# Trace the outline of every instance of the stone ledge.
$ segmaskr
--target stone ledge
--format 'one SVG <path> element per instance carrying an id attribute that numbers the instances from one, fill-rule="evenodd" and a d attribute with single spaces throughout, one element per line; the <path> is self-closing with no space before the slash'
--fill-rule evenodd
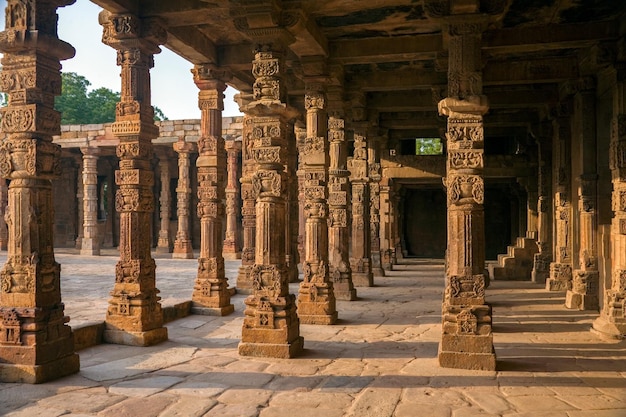
<path id="1" fill-rule="evenodd" d="M 163 317 L 163 323 L 165 324 L 181 318 L 188 317 L 191 313 L 191 301 L 186 301 L 170 306 L 166 306 L 162 307 Z"/>
<path id="2" fill-rule="evenodd" d="M 75 352 L 95 345 L 102 344 L 103 340 L 103 335 L 105 327 L 105 321 L 99 322 L 87 322 L 72 328 L 74 340 L 74 346 Z"/>

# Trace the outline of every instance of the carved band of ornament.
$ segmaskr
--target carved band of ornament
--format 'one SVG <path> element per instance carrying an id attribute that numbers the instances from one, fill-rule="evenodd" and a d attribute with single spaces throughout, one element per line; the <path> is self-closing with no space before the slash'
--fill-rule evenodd
<path id="1" fill-rule="evenodd" d="M 458 298 L 484 298 L 485 294 L 485 277 L 481 274 L 471 276 L 449 276 L 449 292 L 451 297 Z"/>
<path id="2" fill-rule="evenodd" d="M 263 58 L 260 53 L 258 53 L 254 62 L 253 63 L 252 73 L 255 78 L 275 77 L 279 74 L 280 67 L 278 59 L 268 58 Z"/>
<path id="3" fill-rule="evenodd" d="M 464 335 L 477 334 L 478 324 L 478 320 L 477 316 L 472 313 L 471 309 L 464 309 L 456 315 L 455 320 L 457 325 L 456 329 L 456 333 Z"/>
<path id="4" fill-rule="evenodd" d="M 448 74 L 448 92 L 451 97 L 464 97 L 481 95 L 483 90 L 482 85 L 482 74 L 478 72 L 462 72 L 450 71 Z"/>
<path id="5" fill-rule="evenodd" d="M 275 265 L 266 265 L 254 264 L 250 270 L 250 278 L 252 282 L 252 286 L 255 291 L 255 295 L 260 296 L 265 296 L 275 298 L 282 296 L 283 290 L 283 279 L 280 269 Z"/>
<path id="6" fill-rule="evenodd" d="M 269 196 L 280 197 L 282 194 L 282 182 L 281 173 L 270 170 L 257 170 L 252 179 L 252 182 L 254 193 L 257 197 L 262 196 Z"/>
<path id="7" fill-rule="evenodd" d="M 306 137 L 305 139 L 304 146 L 300 149 L 300 153 L 304 156 L 307 156 L 319 153 L 324 153 L 325 149 L 325 137 Z"/>
<path id="8" fill-rule="evenodd" d="M 449 34 L 452 36 L 477 35 L 480 35 L 483 30 L 483 26 L 481 23 L 467 22 L 462 22 L 460 23 L 454 23 L 449 26 Z"/>
<path id="9" fill-rule="evenodd" d="M 253 85 L 253 98 L 256 100 L 260 100 L 262 99 L 278 101 L 280 100 L 280 83 L 277 79 L 260 78 L 255 81 Z"/>
<path id="10" fill-rule="evenodd" d="M 446 133 L 446 137 L 448 141 L 448 149 L 470 149 L 476 146 L 474 144 L 481 144 L 484 140 L 484 133 L 482 123 L 475 124 L 473 123 L 451 123 L 452 118 L 448 120 L 448 128 Z"/>
<path id="11" fill-rule="evenodd" d="M 112 123 L 111 127 L 111 131 L 114 136 L 118 136 L 135 135 L 139 134 L 141 131 L 141 122 L 137 120 L 138 121 L 120 121 Z"/>
<path id="12" fill-rule="evenodd" d="M 343 142 L 345 139 L 345 131 L 343 130 L 329 130 L 328 135 L 329 141 L 334 142 Z"/>
<path id="13" fill-rule="evenodd" d="M 39 259 L 35 256 L 9 256 L 0 274 L 0 290 L 4 293 L 34 293 Z M 7 223 L 11 223 L 10 216 Z"/>
<path id="14" fill-rule="evenodd" d="M 484 183 L 482 177 L 475 175 L 460 175 L 456 176 L 452 176 L 447 180 L 448 198 L 448 204 L 463 203 L 473 200 L 477 204 L 483 204 L 484 200 Z"/>
<path id="15" fill-rule="evenodd" d="M 327 206 L 325 202 L 308 202 L 304 205 L 305 217 L 310 218 L 326 218 L 328 213 L 327 212 Z"/>
<path id="16" fill-rule="evenodd" d="M 22 319 L 16 310 L 12 308 L 2 308 L 0 311 L 0 346 L 5 345 L 21 346 L 23 344 L 21 340 L 21 331 Z"/>
<path id="17" fill-rule="evenodd" d="M 305 109 L 310 110 L 316 109 L 321 110 L 326 107 L 326 98 L 324 92 L 307 92 L 305 96 Z"/>
<path id="18" fill-rule="evenodd" d="M 274 119 L 270 122 L 266 122 L 260 121 L 253 126 L 252 133 L 252 138 L 255 139 L 255 142 L 264 138 L 280 138 L 282 134 L 282 131 L 279 123 L 276 123 Z M 259 146 L 258 144 L 255 146 Z"/>
<path id="19" fill-rule="evenodd" d="M 146 159 L 150 159 L 152 156 L 152 150 L 149 146 L 136 142 L 129 143 L 125 142 L 117 144 L 116 150 L 116 154 L 118 158 L 123 159 L 133 159 L 137 158 Z"/>
<path id="20" fill-rule="evenodd" d="M 484 167 L 483 154 L 482 150 L 467 151 L 449 150 L 448 153 L 448 160 L 449 168 L 454 169 L 479 169 Z"/>
<path id="21" fill-rule="evenodd" d="M 330 117 L 328 120 L 328 128 L 329 130 L 342 131 L 345 127 L 345 120 L 340 118 Z"/>
<path id="22" fill-rule="evenodd" d="M 570 264 L 564 263 L 559 263 L 555 262 L 550 265 L 550 276 L 558 280 L 565 281 L 570 280 L 572 276 L 572 268 Z M 559 249 L 564 249 L 563 247 Z"/>
<path id="23" fill-rule="evenodd" d="M 199 100 L 198 105 L 200 110 L 223 110 L 223 101 L 219 101 L 217 97 L 213 97 L 215 98 L 203 98 Z"/>
<path id="24" fill-rule="evenodd" d="M 121 212 L 150 212 L 154 210 L 154 203 L 151 195 L 142 195 L 138 189 L 128 189 L 118 188 L 116 195 L 116 211 Z"/>
<path id="25" fill-rule="evenodd" d="M 217 187 L 213 186 L 208 186 L 210 187 L 198 187 L 197 196 L 198 194 L 198 199 L 201 201 L 218 200 L 218 191 Z"/>
<path id="26" fill-rule="evenodd" d="M 320 260 L 315 267 L 311 262 L 305 261 L 302 266 L 303 270 L 303 281 L 306 283 L 322 283 L 327 281 L 328 273 L 328 264 L 324 260 Z"/>
<path id="27" fill-rule="evenodd" d="M 154 186 L 154 173 L 150 171 L 137 169 L 125 169 L 121 170 L 116 170 L 115 175 L 116 185 L 131 185 Z"/>
<path id="28" fill-rule="evenodd" d="M 252 150 L 253 159 L 258 163 L 281 163 L 281 147 L 265 147 L 263 148 L 257 148 Z"/>
<path id="29" fill-rule="evenodd" d="M 14 108 L 16 107 L 6 107 L 2 109 L 2 131 L 6 133 L 23 132 L 35 131 L 35 105 L 32 106 Z"/>
<path id="30" fill-rule="evenodd" d="M 12 71 L 4 69 L 0 74 L 0 89 L 5 92 L 30 88 L 36 88 L 36 79 L 37 74 L 35 69 L 21 70 L 14 70 Z"/>
<path id="31" fill-rule="evenodd" d="M 329 213 L 328 222 L 328 227 L 344 227 L 344 228 L 348 226 L 347 219 L 347 209 L 343 208 L 331 208 Z"/>
<path id="32" fill-rule="evenodd" d="M 326 196 L 326 187 L 322 185 L 323 186 L 306 186 L 304 192 L 306 201 L 307 200 L 325 200 Z"/>
<path id="33" fill-rule="evenodd" d="M 202 201 L 197 204 L 197 214 L 199 218 L 217 218 L 222 212 L 222 207 L 221 203 L 213 202 Z"/>
<path id="34" fill-rule="evenodd" d="M 334 206 L 346 206 L 347 204 L 347 192 L 345 191 L 332 191 L 329 196 L 328 203 L 329 205 Z"/>

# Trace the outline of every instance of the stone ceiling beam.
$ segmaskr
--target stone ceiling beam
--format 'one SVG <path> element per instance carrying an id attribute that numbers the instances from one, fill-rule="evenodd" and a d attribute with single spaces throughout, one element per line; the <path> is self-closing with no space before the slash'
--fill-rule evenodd
<path id="1" fill-rule="evenodd" d="M 131 13 L 137 15 L 139 14 L 139 0 L 91 0 L 91 1 L 104 9 L 114 13 Z"/>
<path id="2" fill-rule="evenodd" d="M 170 49 L 177 51 L 177 54 L 194 64 L 207 63 L 211 63 L 218 64 L 218 55 L 216 46 L 212 42 L 196 29 L 192 27 L 177 27 L 168 29 L 168 39 L 166 46 Z"/>
<path id="3" fill-rule="evenodd" d="M 537 83 L 552 83 L 562 81 L 568 79 L 574 79 L 579 77 L 579 73 L 577 57 L 571 56 L 565 56 L 561 57 L 553 57 L 541 59 L 519 60 L 495 61 L 488 62 L 483 71 L 483 83 L 485 86 L 494 85 L 507 85 Z"/>
<path id="4" fill-rule="evenodd" d="M 438 51 L 442 49 L 442 38 L 441 34 L 424 34 L 426 35 L 390 37 L 382 38 L 350 39 L 338 40 L 330 43 L 329 47 L 330 57 L 334 62 L 345 64 L 366 64 L 382 62 L 394 62 L 416 60 L 423 60 L 434 59 Z"/>
<path id="5" fill-rule="evenodd" d="M 346 83 L 351 89 L 365 91 L 386 91 L 403 90 L 421 88 L 429 88 L 433 85 L 445 85 L 447 81 L 447 77 L 446 73 L 433 71 L 404 69 L 397 71 L 380 71 L 363 74 L 346 74 Z"/>

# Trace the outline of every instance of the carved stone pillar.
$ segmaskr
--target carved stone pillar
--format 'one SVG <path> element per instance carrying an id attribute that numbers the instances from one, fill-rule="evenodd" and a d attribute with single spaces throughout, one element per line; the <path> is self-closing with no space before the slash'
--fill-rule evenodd
<path id="1" fill-rule="evenodd" d="M 177 196 L 177 210 L 178 224 L 172 258 L 185 259 L 191 259 L 194 257 L 190 232 L 190 202 L 191 198 L 190 171 L 190 155 L 195 149 L 194 143 L 184 141 L 184 137 L 180 137 L 178 141 L 173 145 L 174 150 L 178 153 L 178 166 L 179 170 L 178 177 L 178 182 L 176 190 Z"/>
<path id="2" fill-rule="evenodd" d="M 8 226 L 8 250 L 6 263 L 0 272 L 0 382 L 15 382 L 39 383 L 77 372 L 79 368 L 79 358 L 74 352 L 74 341 L 61 298 L 60 277 L 60 266 L 55 260 L 53 248 L 53 224 L 54 220 L 51 179 L 58 176 L 61 150 L 59 146 L 52 143 L 52 136 L 60 134 L 60 114 L 54 110 L 54 97 L 61 94 L 60 61 L 74 56 L 74 48 L 57 38 L 56 9 L 73 3 L 73 0 L 20 1 L 8 0 L 6 4 L 6 27 L 0 34 L 0 49 L 4 54 L 2 61 L 2 88 L 8 95 L 8 106 L 1 109 L 1 129 L 8 137 L 0 145 L 0 176 L 11 179 L 8 191 L 8 205 L 6 219 Z"/>
<path id="3" fill-rule="evenodd" d="M 554 210 L 555 226 L 555 259 L 550 265 L 550 276 L 546 282 L 546 290 L 553 291 L 566 291 L 572 278 L 572 213 L 570 193 L 571 181 L 571 133 L 570 120 L 567 110 L 557 120 L 557 133 L 553 165 L 556 170 Z"/>
<path id="4" fill-rule="evenodd" d="M 331 114 L 328 121 L 328 131 L 330 160 L 328 193 L 329 215 L 329 273 L 333 284 L 333 288 L 336 299 L 350 301 L 357 300 L 357 292 L 353 285 L 349 254 L 350 244 L 349 240 L 351 232 L 349 207 L 350 189 L 349 177 L 350 173 L 347 169 L 347 143 L 345 137 L 345 120 L 343 114 L 343 102 L 341 92 L 331 90 L 328 94 L 336 96 L 330 101 L 331 109 Z"/>
<path id="5" fill-rule="evenodd" d="M 240 233 L 238 229 L 238 219 L 241 208 L 239 174 L 239 163 L 242 147 L 242 141 L 228 140 L 225 145 L 227 154 L 227 177 L 228 179 L 226 187 L 226 228 L 223 252 L 225 259 L 241 259 L 241 248 Z"/>
<path id="6" fill-rule="evenodd" d="M 300 286 L 298 298 L 298 316 L 303 324 L 334 324 L 337 319 L 336 303 L 333 291 L 333 283 L 329 280 L 328 269 L 328 191 L 327 187 L 328 179 L 329 156 L 327 135 L 328 119 L 326 108 L 326 96 L 324 86 L 316 85 L 307 85 L 307 91 L 305 97 L 305 106 L 307 113 L 307 135 L 304 146 L 301 151 L 302 165 L 304 172 L 304 187 L 306 231 L 305 236 L 305 258 L 302 265 L 304 278 Z"/>
<path id="7" fill-rule="evenodd" d="M 296 145 L 298 152 L 298 169 L 296 173 L 298 182 L 298 253 L 300 261 L 306 260 L 305 249 L 305 226 L 306 224 L 304 211 L 305 201 L 304 187 L 305 181 L 305 174 L 303 166 L 302 155 L 305 144 L 305 140 L 307 136 L 306 129 L 304 125 L 301 127 L 296 125 L 294 129 L 296 140 Z"/>
<path id="8" fill-rule="evenodd" d="M 5 178 L 0 178 L 0 250 L 7 250 L 8 238 L 8 233 L 7 224 L 5 220 L 5 216 L 7 211 L 8 195 L 8 188 L 7 183 Z"/>
<path id="9" fill-rule="evenodd" d="M 154 206 L 153 186 L 154 174 L 151 164 L 153 152 L 152 139 L 158 137 L 159 131 L 154 122 L 154 112 L 151 105 L 150 70 L 154 64 L 153 55 L 160 52 L 159 45 L 166 41 L 166 33 L 156 21 L 138 18 L 131 14 L 112 14 L 104 10 L 98 17 L 104 28 L 103 42 L 117 50 L 117 62 L 121 67 L 121 99 L 116 108 L 116 120 L 111 126 L 112 134 L 120 140 L 117 150 L 119 169 L 115 174 L 118 189 L 115 200 L 120 219 L 120 232 L 119 243 L 120 259 L 116 266 L 116 281 L 109 301 L 104 338 L 107 342 L 143 346 L 155 344 L 167 339 L 167 328 L 163 326 L 162 311 L 155 280 L 155 262 L 151 255 L 152 230 L 151 223 Z"/>
<path id="10" fill-rule="evenodd" d="M 442 339 L 439 348 L 439 364 L 444 367 L 471 369 L 495 370 L 496 359 L 494 354 L 491 320 L 491 306 L 485 302 L 486 279 L 484 273 L 485 250 L 483 156 L 484 146 L 483 116 L 488 110 L 487 98 L 482 94 L 481 51 L 481 23 L 458 23 L 450 22 L 449 27 L 448 97 L 439 102 L 439 113 L 448 117 L 447 126 L 447 174 L 445 180 L 447 191 L 447 253 L 446 284 L 443 305 Z"/>
<path id="11" fill-rule="evenodd" d="M 615 81 L 613 93 L 613 114 L 609 154 L 609 162 L 612 173 L 613 192 L 612 197 L 612 205 L 614 214 L 611 225 L 612 280 L 611 287 L 605 291 L 603 307 L 599 317 L 593 322 L 593 331 L 606 338 L 622 339 L 626 338 L 626 64 L 620 63 L 615 72 Z"/>
<path id="12" fill-rule="evenodd" d="M 380 182 L 380 229 L 379 233 L 380 237 L 380 247 L 381 267 L 385 270 L 392 270 L 393 266 L 391 259 L 392 236 L 391 229 L 393 224 L 392 213 L 392 180 L 388 178 L 382 178 Z"/>
<path id="13" fill-rule="evenodd" d="M 225 271 L 223 254 L 223 229 L 226 165 L 226 153 L 222 130 L 223 93 L 226 88 L 225 82 L 230 78 L 228 72 L 210 65 L 196 65 L 192 71 L 194 75 L 194 81 L 199 89 L 199 104 L 201 115 L 200 137 L 198 141 L 198 158 L 196 163 L 198 170 L 198 213 L 201 223 L 201 242 L 198 271 L 192 297 L 192 312 L 196 314 L 215 315 L 223 316 L 234 312 L 234 307 L 231 303 Z"/>
<path id="14" fill-rule="evenodd" d="M 372 272 L 374 276 L 384 276 L 385 274 L 381 264 L 380 241 L 380 183 L 381 179 L 380 152 L 380 144 L 379 137 L 368 141 L 368 174 L 370 181 L 369 187 L 370 199 L 370 228 Z"/>
<path id="15" fill-rule="evenodd" d="M 77 177 L 80 182 L 76 187 L 77 209 L 77 225 L 78 234 L 75 241 L 75 248 L 80 250 L 82 245 L 82 240 L 84 236 L 84 206 L 83 202 L 84 192 L 84 187 L 82 183 L 83 179 L 82 175 L 83 167 L 83 160 L 82 156 L 78 157 L 77 166 L 78 164 Z"/>
<path id="16" fill-rule="evenodd" d="M 549 276 L 552 257 L 552 209 L 553 205 L 552 194 L 552 124 L 549 122 L 543 122 L 540 127 L 540 138 L 538 146 L 538 163 L 539 167 L 538 172 L 538 191 L 537 214 L 537 240 L 538 252 L 534 256 L 534 262 L 533 269 L 531 274 L 532 282 L 544 284 Z"/>
<path id="17" fill-rule="evenodd" d="M 299 192 L 298 189 L 297 166 L 298 154 L 295 137 L 286 144 L 288 154 L 284 168 L 287 176 L 287 185 L 285 231 L 285 236 L 286 240 L 285 245 L 285 265 L 290 283 L 294 283 L 299 282 L 299 276 L 298 263 L 300 262 L 298 248 L 299 226 L 299 201 L 297 200 Z M 291 132 L 290 137 L 295 136 L 295 129 Z"/>
<path id="18" fill-rule="evenodd" d="M 286 141 L 293 140 L 293 126 L 291 122 L 298 113 L 286 105 L 286 91 L 282 79 L 284 75 L 284 48 L 278 38 L 289 34 L 278 28 L 263 29 L 263 35 L 275 34 L 276 38 L 260 46 L 255 52 L 252 71 L 255 78 L 253 100 L 244 110 L 250 117 L 251 155 L 257 166 L 252 178 L 252 189 L 256 196 L 256 227 L 255 262 L 250 271 L 254 292 L 245 299 L 246 308 L 239 353 L 245 356 L 255 356 L 289 358 L 297 354 L 303 349 L 303 339 L 299 333 L 299 320 L 296 313 L 295 295 L 289 293 L 289 278 L 285 263 L 285 236 L 286 204 L 288 181 L 284 167 L 288 153 Z"/>
<path id="19" fill-rule="evenodd" d="M 159 159 L 160 181 L 161 184 L 159 200 L 160 208 L 160 227 L 156 252 L 159 253 L 172 253 L 173 244 L 170 232 L 170 216 L 171 206 L 170 183 L 171 177 L 170 168 L 169 153 L 163 152 L 158 155 Z"/>
<path id="20" fill-rule="evenodd" d="M 256 215 L 256 197 L 253 189 L 252 178 L 256 169 L 256 165 L 252 156 L 252 147 L 254 144 L 252 137 L 252 116 L 244 115 L 242 134 L 242 176 L 241 180 L 242 206 L 242 223 L 243 233 L 242 260 L 241 265 L 238 271 L 237 284 L 237 292 L 250 295 L 253 291 L 253 284 L 250 276 L 250 272 L 255 260 Z M 249 103 L 245 103 L 245 99 L 240 93 L 239 97 L 240 103 L 240 110 L 244 110 Z"/>
<path id="21" fill-rule="evenodd" d="M 98 230 L 98 190 L 97 167 L 99 148 L 91 147 L 82 147 L 83 161 L 82 179 L 83 187 L 83 236 L 81 242 L 81 255 L 100 255 L 100 238 Z"/>
<path id="22" fill-rule="evenodd" d="M 572 280 L 568 287 L 565 304 L 567 308 L 583 310 L 599 310 L 599 280 L 597 236 L 598 230 L 598 217 L 597 184 L 598 180 L 597 167 L 596 112 L 595 102 L 596 98 L 595 80 L 590 77 L 578 81 L 576 86 L 579 91 L 575 98 L 575 104 L 574 108 L 576 124 L 575 137 L 573 137 L 579 149 L 579 162 L 582 173 L 578 179 L 578 221 L 579 243 L 578 268 L 573 271 Z"/>
<path id="23" fill-rule="evenodd" d="M 370 210 L 369 186 L 366 137 L 358 132 L 354 132 L 354 154 L 352 159 L 348 161 L 348 168 L 351 174 L 350 178 L 352 187 L 352 223 L 351 246 L 351 255 L 350 262 L 352 273 L 352 279 L 354 286 L 373 286 L 373 275 L 371 267 L 371 253 Z"/>

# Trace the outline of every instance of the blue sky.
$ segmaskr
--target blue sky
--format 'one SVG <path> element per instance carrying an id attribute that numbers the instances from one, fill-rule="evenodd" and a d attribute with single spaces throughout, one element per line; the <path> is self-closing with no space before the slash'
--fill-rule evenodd
<path id="1" fill-rule="evenodd" d="M 115 91 L 120 91 L 120 70 L 116 63 L 116 55 L 115 50 L 101 43 L 102 28 L 98 23 L 98 14 L 101 8 L 87 0 L 77 0 L 75 4 L 58 9 L 59 21 L 59 37 L 74 46 L 76 53 L 74 58 L 62 62 L 64 72 L 75 72 L 91 81 L 91 88 L 105 87 Z M 152 104 L 160 108 L 169 119 L 193 119 L 201 117 L 197 104 L 198 90 L 194 83 L 190 71 L 193 65 L 162 46 L 162 53 L 155 55 L 155 65 L 151 72 Z M 231 97 L 238 92 L 230 87 L 226 92 L 224 117 L 239 114 L 238 108 Z M 0 28 L 4 29 L 6 0 L 0 0 Z"/>

